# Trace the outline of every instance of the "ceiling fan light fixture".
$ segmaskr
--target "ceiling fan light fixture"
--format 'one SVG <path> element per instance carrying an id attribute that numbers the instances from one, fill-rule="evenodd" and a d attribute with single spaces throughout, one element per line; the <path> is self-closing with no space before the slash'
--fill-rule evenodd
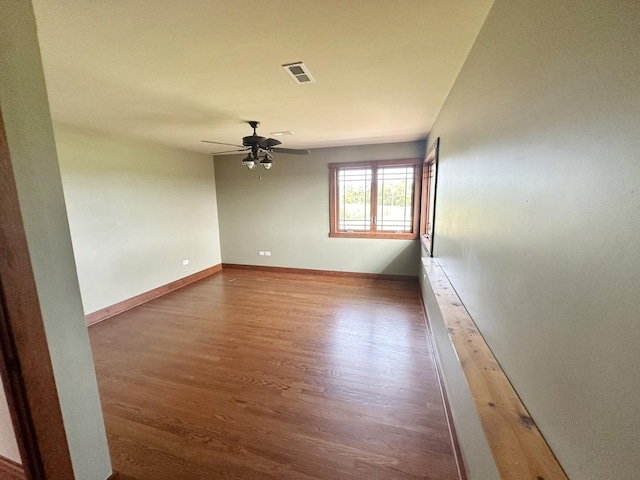
<path id="1" fill-rule="evenodd" d="M 255 161 L 252 157 L 250 153 L 244 160 L 243 158 L 242 164 L 248 168 L 249 170 L 253 170 L 254 169 L 256 165 Z"/>
<path id="2" fill-rule="evenodd" d="M 266 153 L 264 158 L 260 161 L 260 163 L 264 168 L 265 170 L 269 170 L 271 169 L 273 165 L 273 161 L 272 156 L 268 153 Z"/>

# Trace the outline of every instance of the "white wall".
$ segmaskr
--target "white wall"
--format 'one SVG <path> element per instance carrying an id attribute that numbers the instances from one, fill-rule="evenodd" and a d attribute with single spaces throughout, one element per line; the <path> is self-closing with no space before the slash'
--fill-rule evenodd
<path id="1" fill-rule="evenodd" d="M 87 314 L 221 263 L 213 159 L 209 156 L 151 144 L 127 138 L 92 132 L 55 124 L 54 130 L 84 310 Z M 184 259 L 190 260 L 187 266 L 181 265 Z"/>
<path id="2" fill-rule="evenodd" d="M 28 247 L 67 439 L 75 477 L 79 480 L 104 480 L 112 473 L 107 442 L 86 326 L 84 320 L 61 183 L 36 32 L 36 27 L 31 3 L 19 0 L 3 1 L 0 19 L 0 100 L 12 165 Z"/>
<path id="3" fill-rule="evenodd" d="M 315 149 L 309 156 L 275 155 L 276 165 L 269 171 L 260 170 L 250 171 L 241 165 L 241 156 L 216 156 L 216 173 L 223 263 L 228 263 L 356 272 L 407 275 L 417 275 L 416 259 L 419 255 L 419 241 L 405 240 L 329 238 L 329 163 L 352 161 L 421 158 L 424 154 L 423 142 Z M 272 251 L 272 257 L 258 256 L 260 250 Z"/>
<path id="4" fill-rule="evenodd" d="M 6 397 L 2 381 L 0 377 L 0 456 L 10 459 L 18 463 L 22 463 L 21 460 L 16 437 L 12 422 Z"/>
<path id="5" fill-rule="evenodd" d="M 640 376 L 636 370 L 640 362 L 640 256 L 635 251 L 640 235 L 640 27 L 640 3 L 633 1 L 610 2 L 497 0 L 436 122 L 429 141 L 441 136 L 441 148 L 435 253 L 441 264 L 507 375 L 571 479 L 636 479 L 640 470 L 640 407 Z"/>

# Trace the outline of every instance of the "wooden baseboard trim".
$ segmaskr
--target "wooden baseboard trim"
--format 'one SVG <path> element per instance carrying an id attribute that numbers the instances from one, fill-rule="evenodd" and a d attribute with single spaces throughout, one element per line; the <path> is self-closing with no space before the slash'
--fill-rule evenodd
<path id="1" fill-rule="evenodd" d="M 462 368 L 485 435 L 501 478 L 517 479 L 524 478 L 540 478 L 548 480 L 568 480 L 566 475 L 529 413 L 511 384 L 437 260 L 433 258 L 422 258 L 428 284 L 435 295 L 436 307 L 440 310 L 452 344 Z"/>
<path id="2" fill-rule="evenodd" d="M 223 263 L 214 266 L 131 298 L 84 316 L 87 326 L 91 326 L 116 315 L 192 283 L 212 275 L 224 269 L 238 269 L 282 273 L 286 273 L 366 279 L 399 281 L 417 283 L 417 277 L 410 276 L 352 272 L 278 267 Z"/>
<path id="3" fill-rule="evenodd" d="M 125 311 L 135 307 L 192 283 L 215 274 L 223 269 L 222 264 L 218 264 L 208 268 L 154 289 L 118 303 L 102 309 L 85 316 L 85 320 L 88 326 L 93 325 Z"/>
<path id="4" fill-rule="evenodd" d="M 468 480 L 470 476 L 466 466 L 457 434 L 454 421 L 451 407 L 449 401 L 447 392 L 439 353 L 426 309 L 423 295 L 420 289 L 421 304 L 427 333 L 427 340 L 432 350 L 435 361 L 436 371 L 437 375 L 448 427 L 459 477 L 460 480 Z"/>
<path id="5" fill-rule="evenodd" d="M 2 456 L 0 456 L 0 478 L 4 480 L 26 480 L 26 474 L 24 473 L 24 469 L 22 465 L 12 460 Z"/>
<path id="6" fill-rule="evenodd" d="M 417 283 L 417 276 L 411 276 L 383 274 L 352 272 L 341 271 L 323 270 L 283 267 L 234 264 L 222 263 L 222 269 L 237 269 L 279 273 L 288 273 L 308 275 L 329 276 L 337 277 L 354 278 L 377 280 L 387 280 Z"/>

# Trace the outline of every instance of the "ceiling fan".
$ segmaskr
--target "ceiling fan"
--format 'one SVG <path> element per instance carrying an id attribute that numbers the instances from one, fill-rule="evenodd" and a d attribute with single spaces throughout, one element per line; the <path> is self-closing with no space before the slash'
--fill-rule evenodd
<path id="1" fill-rule="evenodd" d="M 256 130 L 260 123 L 257 121 L 250 121 L 246 122 L 253 128 L 253 134 L 242 138 L 242 145 L 238 145 L 204 140 L 201 142 L 239 147 L 241 147 L 237 150 L 233 150 L 215 153 L 218 154 L 240 152 L 248 152 L 247 156 L 242 162 L 249 170 L 253 170 L 258 163 L 268 170 L 274 165 L 272 153 L 284 153 L 300 155 L 306 155 L 310 153 L 307 149 L 292 149 L 276 147 L 282 143 L 277 139 L 267 138 L 257 135 Z"/>

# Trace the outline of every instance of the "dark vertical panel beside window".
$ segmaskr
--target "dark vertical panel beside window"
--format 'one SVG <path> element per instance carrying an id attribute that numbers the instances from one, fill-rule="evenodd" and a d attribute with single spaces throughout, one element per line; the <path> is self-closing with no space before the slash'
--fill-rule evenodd
<path id="1" fill-rule="evenodd" d="M 438 138 L 430 147 L 427 153 L 423 166 L 422 189 L 420 233 L 424 245 L 431 256 L 433 256 L 436 206 L 437 178 L 437 171 L 440 139 Z"/>

